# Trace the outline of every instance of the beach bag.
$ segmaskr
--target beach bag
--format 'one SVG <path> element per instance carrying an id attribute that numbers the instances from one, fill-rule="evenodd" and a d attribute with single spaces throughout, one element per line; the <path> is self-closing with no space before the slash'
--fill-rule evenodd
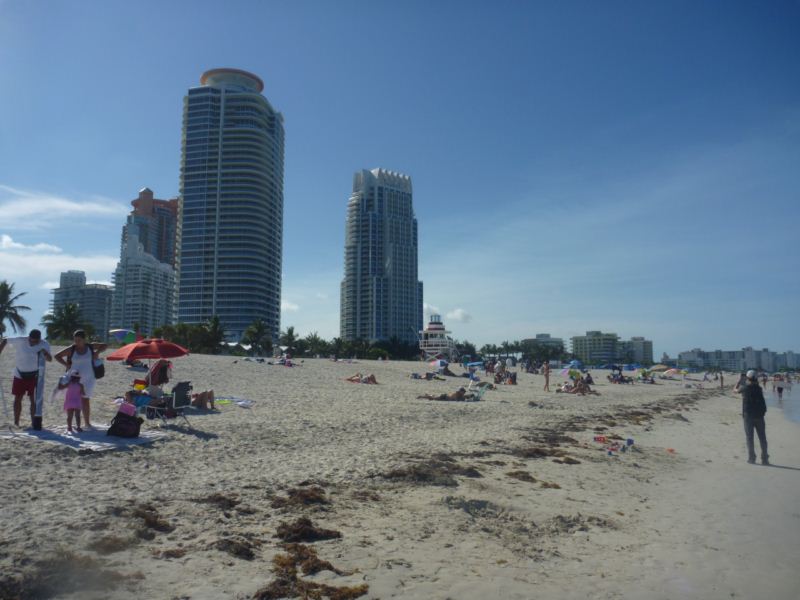
<path id="1" fill-rule="evenodd" d="M 102 379 L 105 374 L 105 368 L 103 360 L 99 359 L 93 360 L 93 372 L 96 380 Z"/>
<path id="2" fill-rule="evenodd" d="M 128 438 L 134 438 L 139 437 L 140 429 L 143 419 L 118 412 L 112 420 L 109 428 L 106 435 Z"/>

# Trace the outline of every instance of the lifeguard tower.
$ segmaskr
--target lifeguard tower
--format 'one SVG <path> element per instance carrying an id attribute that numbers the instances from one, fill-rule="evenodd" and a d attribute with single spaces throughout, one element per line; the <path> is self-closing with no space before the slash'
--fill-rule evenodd
<path id="1" fill-rule="evenodd" d="M 448 361 L 454 361 L 457 357 L 457 352 L 455 342 L 449 335 L 451 332 L 446 330 L 440 315 L 431 315 L 430 320 L 425 329 L 419 332 L 419 346 L 425 360 L 436 359 L 444 359 Z"/>

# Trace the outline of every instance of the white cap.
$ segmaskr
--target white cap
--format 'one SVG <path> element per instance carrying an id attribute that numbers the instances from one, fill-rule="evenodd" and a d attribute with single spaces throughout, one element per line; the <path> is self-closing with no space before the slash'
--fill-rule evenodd
<path id="1" fill-rule="evenodd" d="M 752 369 L 747 371 L 746 376 L 749 379 L 755 379 L 756 377 L 756 372 Z"/>

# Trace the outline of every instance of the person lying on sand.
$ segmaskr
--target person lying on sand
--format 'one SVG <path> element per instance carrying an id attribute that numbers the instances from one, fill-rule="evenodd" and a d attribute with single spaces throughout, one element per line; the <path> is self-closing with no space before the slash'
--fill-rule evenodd
<path id="1" fill-rule="evenodd" d="M 462 387 L 450 394 L 441 394 L 437 395 L 429 394 L 425 394 L 417 397 L 417 399 L 424 399 L 438 401 L 465 401 L 468 396 L 464 387 Z"/>
<path id="2" fill-rule="evenodd" d="M 378 384 L 378 383 L 374 374 L 370 374 L 365 376 L 360 373 L 356 373 L 356 374 L 350 377 L 345 380 L 353 383 L 372 384 Z"/>

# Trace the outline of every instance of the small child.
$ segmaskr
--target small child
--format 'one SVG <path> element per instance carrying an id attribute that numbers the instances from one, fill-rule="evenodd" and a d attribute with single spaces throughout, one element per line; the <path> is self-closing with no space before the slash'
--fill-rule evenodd
<path id="1" fill-rule="evenodd" d="M 85 395 L 84 387 L 80 380 L 80 373 L 76 370 L 71 370 L 67 376 L 62 378 L 59 382 L 58 389 L 66 389 L 66 395 L 64 403 L 64 409 L 67 413 L 67 424 L 69 433 L 73 433 L 72 422 L 74 415 L 76 422 L 76 430 L 82 433 L 81 422 L 81 417 L 82 399 Z"/>

